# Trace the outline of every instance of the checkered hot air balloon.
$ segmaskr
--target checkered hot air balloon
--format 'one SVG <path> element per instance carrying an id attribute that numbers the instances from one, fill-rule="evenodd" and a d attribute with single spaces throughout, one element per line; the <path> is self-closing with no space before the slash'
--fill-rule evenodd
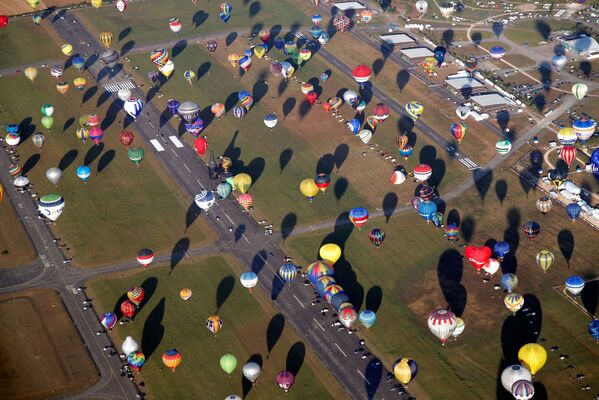
<path id="1" fill-rule="evenodd" d="M 131 302 L 137 306 L 139 306 L 143 300 L 145 296 L 145 291 L 143 287 L 132 287 L 127 291 L 127 296 Z"/>
<path id="2" fill-rule="evenodd" d="M 127 358 L 127 361 L 130 366 L 132 370 L 139 372 L 143 366 L 145 362 L 145 356 L 142 352 L 138 351 L 137 351 L 130 353 Z"/>
<path id="3" fill-rule="evenodd" d="M 337 31 L 343 34 L 344 33 L 349 29 L 351 20 L 346 16 L 342 14 L 339 14 L 334 17 L 333 21 L 333 25 Z"/>

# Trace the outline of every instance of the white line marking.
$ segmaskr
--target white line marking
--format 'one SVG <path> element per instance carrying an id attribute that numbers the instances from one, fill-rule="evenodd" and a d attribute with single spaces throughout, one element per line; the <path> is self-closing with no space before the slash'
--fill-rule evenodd
<path id="1" fill-rule="evenodd" d="M 366 378 L 360 370 L 357 370 L 358 374 L 364 379 L 369 386 L 372 385 L 370 381 Z"/>
<path id="2" fill-rule="evenodd" d="M 259 251 L 258 255 L 265 263 L 266 264 L 269 262 L 262 256 L 260 252 Z"/>
<path id="3" fill-rule="evenodd" d="M 150 120 L 149 122 L 148 120 L 148 123 L 151 127 L 155 129 L 155 127 Z"/>
<path id="4" fill-rule="evenodd" d="M 165 150 L 163 146 L 155 139 L 151 139 L 150 142 L 155 148 L 158 152 L 161 152 Z"/>
<path id="5" fill-rule="evenodd" d="M 234 221 L 227 215 L 229 214 L 224 213 L 224 214 L 228 220 L 232 223 L 234 223 Z"/>
<path id="6" fill-rule="evenodd" d="M 191 171 L 188 166 L 184 163 L 183 164 L 183 165 L 188 171 L 189 172 L 191 173 Z"/>
<path id="7" fill-rule="evenodd" d="M 346 357 L 347 357 L 347 356 L 339 346 L 337 343 L 334 343 L 335 345 L 342 354 Z"/>
<path id="8" fill-rule="evenodd" d="M 241 233 L 243 237 L 246 241 L 247 243 L 251 243 L 250 242 L 249 240 L 246 236 L 243 232 Z"/>
<path id="9" fill-rule="evenodd" d="M 177 157 L 179 157 L 175 151 L 171 148 L 172 149 L 170 149 L 173 154 Z"/>
<path id="10" fill-rule="evenodd" d="M 313 319 L 322 331 L 324 332 L 325 330 L 319 322 L 314 318 Z"/>
<path id="11" fill-rule="evenodd" d="M 302 308 L 306 308 L 305 307 L 301 301 L 297 298 L 295 294 L 292 296 L 295 298 Z"/>
<path id="12" fill-rule="evenodd" d="M 184 146 L 181 142 L 176 136 L 172 135 L 168 137 L 169 138 L 177 148 L 183 148 Z"/>

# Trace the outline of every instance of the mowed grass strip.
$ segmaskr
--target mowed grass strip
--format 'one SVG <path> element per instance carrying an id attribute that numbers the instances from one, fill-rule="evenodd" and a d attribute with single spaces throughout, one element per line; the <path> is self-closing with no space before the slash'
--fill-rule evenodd
<path id="1" fill-rule="evenodd" d="M 188 218 L 187 211 L 193 200 L 183 196 L 176 186 L 171 184 L 154 157 L 151 148 L 147 148 L 135 130 L 135 123 L 127 127 L 137 135 L 133 145 L 145 148 L 145 157 L 138 168 L 129 159 L 125 147 L 118 141 L 123 125 L 124 114 L 120 101 L 111 99 L 104 90 L 91 85 L 91 76 L 84 74 L 90 84 L 82 93 L 72 87 L 65 96 L 55 90 L 56 81 L 48 74 L 40 74 L 33 84 L 24 77 L 2 79 L 0 91 L 3 97 L 12 99 L 10 104 L 5 104 L 4 123 L 20 123 L 21 143 L 18 148 L 24 173 L 34 185 L 33 190 L 39 194 L 60 193 L 65 199 L 65 210 L 56 223 L 56 230 L 74 252 L 76 265 L 89 267 L 133 258 L 141 247 L 150 247 L 157 253 L 171 250 L 177 241 L 187 238 L 190 247 L 196 247 L 212 239 L 212 234 L 201 218 Z M 90 139 L 84 144 L 76 136 L 79 116 L 95 112 L 103 119 L 100 125 L 104 130 L 103 146 L 96 146 Z M 54 124 L 50 130 L 42 128 L 40 106 L 50 102 L 54 107 Z M 44 176 L 49 167 L 59 167 L 64 171 L 57 188 Z M 76 169 L 82 165 L 90 166 L 92 174 L 85 185 L 76 175 Z M 34 145 L 30 136 L 41 131 L 45 136 L 45 144 L 40 152 Z M 69 67 L 63 78 L 71 83 L 78 74 Z"/>
<path id="2" fill-rule="evenodd" d="M 3 317 L 0 323 L 0 333 L 3 339 L 0 344 L 0 356 L 2 360 L 0 367 L 3 383 L 0 389 L 0 397 L 7 399 L 35 399 L 67 396 L 92 386 L 98 379 L 96 370 L 68 316 L 57 293 L 49 289 L 34 289 L 0 295 L 0 311 Z"/>
<path id="3" fill-rule="evenodd" d="M 318 398 L 345 398 L 345 393 L 284 318 L 271 304 L 261 289 L 256 288 L 252 295 L 240 285 L 238 277 L 242 270 L 241 266 L 227 257 L 211 257 L 183 263 L 172 271 L 166 267 L 151 268 L 145 271 L 119 278 L 102 278 L 89 283 L 97 312 L 111 311 L 118 308 L 129 287 L 142 285 L 145 289 L 145 300 L 133 323 L 117 326 L 111 334 L 118 348 L 126 336 L 132 336 L 139 344 L 146 357 L 146 362 L 138 379 L 145 381 L 151 397 L 156 399 L 171 398 L 185 399 L 210 398 L 224 398 L 233 393 L 248 399 L 272 399 L 285 397 L 291 399 Z M 242 383 L 242 367 L 251 358 L 262 365 L 262 374 L 252 389 L 250 382 Z M 276 373 L 286 369 L 296 371 L 296 383 L 286 396 L 275 382 Z M 182 362 L 174 374 L 163 365 L 161 359 L 162 352 L 175 347 L 182 355 Z M 219 358 L 226 353 L 234 354 L 238 362 L 236 370 L 229 376 L 219 366 Z M 205 327 L 206 318 L 217 313 L 224 322 L 222 329 L 216 336 Z M 181 288 L 190 288 L 194 293 L 187 303 L 178 296 Z"/>
<path id="4" fill-rule="evenodd" d="M 0 214 L 2 217 L 0 220 L 0 268 L 10 268 L 29 264 L 35 260 L 37 254 L 27 234 L 10 201 L 5 192 L 3 201 L 0 202 Z M 4 188 L 4 190 L 13 190 L 13 188 Z"/>
<path id="5" fill-rule="evenodd" d="M 545 218 L 536 210 L 535 201 L 541 195 L 508 170 L 498 170 L 487 180 L 447 205 L 446 216 L 455 220 L 459 214 L 461 243 L 479 246 L 502 240 L 510 241 L 514 256 L 506 257 L 502 265 L 506 272 L 515 272 L 519 278 L 518 292 L 524 294 L 526 311 L 513 317 L 503 304 L 504 292 L 492 290 L 500 282 L 501 270 L 485 284 L 463 255 L 463 249 L 445 240 L 443 230 L 427 224 L 413 211 L 392 216 L 388 224 L 382 219 L 372 220 L 360 231 L 347 227 L 289 239 L 286 246 L 297 262 L 306 264 L 315 260 L 321 243 L 334 242 L 342 246 L 345 254 L 335 266 L 335 277 L 357 307 L 373 309 L 377 312 L 377 324 L 368 331 L 361 330 L 374 352 L 389 368 L 398 357 L 411 357 L 419 363 L 419 375 L 409 387 L 419 398 L 444 399 L 449 391 L 459 392 L 464 399 L 496 397 L 502 399 L 512 397 L 500 386 L 499 375 L 505 366 L 517 362 L 517 351 L 521 345 L 542 339 L 549 356 L 546 366 L 535 375 L 536 388 L 561 398 L 580 391 L 579 384 L 571 377 L 581 373 L 592 387 L 599 383 L 599 369 L 596 362 L 599 351 L 586 329 L 589 319 L 552 287 L 563 283 L 568 276 L 578 274 L 588 279 L 598 275 L 593 266 L 599 252 L 596 248 L 597 232 L 581 221 L 569 221 L 563 208 L 557 205 Z M 427 319 L 431 311 L 449 306 L 465 320 L 466 329 L 456 342 L 450 340 L 444 348 L 428 330 Z M 577 301 L 592 314 L 597 312 L 597 281 L 589 283 Z M 542 249 L 549 249 L 557 259 L 551 270 L 544 274 L 536 264 L 535 256 Z M 537 220 L 541 226 L 541 234 L 532 242 L 523 235 L 521 227 L 527 220 Z M 375 226 L 387 232 L 385 242 L 377 249 L 369 242 L 368 233 Z M 569 354 L 569 360 L 561 361 L 558 354 Z M 551 353 L 549 347 L 559 345 L 559 351 Z M 576 366 L 571 370 L 564 368 L 569 364 Z"/>

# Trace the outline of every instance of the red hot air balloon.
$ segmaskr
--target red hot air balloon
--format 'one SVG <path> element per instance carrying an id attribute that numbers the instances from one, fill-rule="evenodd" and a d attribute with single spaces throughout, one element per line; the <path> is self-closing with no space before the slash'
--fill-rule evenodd
<path id="1" fill-rule="evenodd" d="M 323 103 L 323 107 L 325 111 L 325 112 L 329 112 L 331 108 L 331 106 L 329 102 L 325 102 Z"/>
<path id="2" fill-rule="evenodd" d="M 0 15 L 0 26 L 1 28 L 5 28 L 7 26 L 8 22 L 8 16 L 6 15 Z"/>
<path id="3" fill-rule="evenodd" d="M 479 246 L 481 247 L 473 246 L 467 246 L 465 249 L 465 255 L 468 260 L 478 272 L 479 272 L 491 256 L 492 252 L 490 248 L 486 246 Z"/>
<path id="4" fill-rule="evenodd" d="M 139 250 L 136 256 L 136 260 L 137 260 L 139 264 L 146 268 L 151 264 L 154 259 L 154 252 L 150 249 L 145 248 L 140 250 Z"/>
<path id="5" fill-rule="evenodd" d="M 132 287 L 127 291 L 127 296 L 131 302 L 137 306 L 139 306 L 143 300 L 145 296 L 145 291 L 143 287 Z"/>
<path id="6" fill-rule="evenodd" d="M 119 139 L 122 144 L 128 149 L 134 139 L 134 135 L 132 132 L 128 131 L 122 131 Z"/>
<path id="7" fill-rule="evenodd" d="M 208 144 L 205 138 L 201 137 L 199 137 L 195 139 L 194 144 L 194 148 L 196 152 L 197 152 L 199 156 L 203 156 L 207 150 Z"/>
<path id="8" fill-rule="evenodd" d="M 120 308 L 121 312 L 124 316 L 128 318 L 131 318 L 135 315 L 136 307 L 130 300 L 126 300 L 121 303 Z"/>
<path id="9" fill-rule="evenodd" d="M 355 80 L 361 85 L 362 85 L 370 79 L 372 74 L 371 70 L 368 66 L 364 65 L 359 65 L 352 70 L 352 75 Z"/>
<path id="10" fill-rule="evenodd" d="M 314 91 L 311 91 L 306 94 L 306 98 L 310 105 L 313 105 L 318 98 L 318 94 Z"/>
<path id="11" fill-rule="evenodd" d="M 576 157 L 577 150 L 574 146 L 568 145 L 570 146 L 565 146 L 561 149 L 560 156 L 567 165 L 568 165 L 569 167 Z"/>

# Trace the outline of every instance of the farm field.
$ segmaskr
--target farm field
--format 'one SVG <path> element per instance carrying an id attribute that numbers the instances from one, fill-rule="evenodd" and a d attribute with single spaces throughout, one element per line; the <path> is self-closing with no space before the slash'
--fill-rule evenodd
<path id="1" fill-rule="evenodd" d="M 18 149 L 24 174 L 35 184 L 33 191 L 41 195 L 56 192 L 65 197 L 65 210 L 54 226 L 72 251 L 66 253 L 73 256 L 77 266 L 88 267 L 132 259 L 140 248 L 149 247 L 157 253 L 171 250 L 175 243 L 185 237 L 191 248 L 212 241 L 212 234 L 201 218 L 187 228 L 186 213 L 193 199 L 186 199 L 164 175 L 149 149 L 145 149 L 145 157 L 138 169 L 128 158 L 126 150 L 119 140 L 124 115 L 119 101 L 110 102 L 106 92 L 92 85 L 80 92 L 73 88 L 63 96 L 55 90 L 56 81 L 48 73 L 43 73 L 32 83 L 24 77 L 5 78 L 0 88 L 0 96 L 15 98 L 10 104 L 5 104 L 4 121 L 18 123 L 21 139 Z M 97 146 L 89 139 L 85 144 L 75 136 L 80 116 L 91 112 L 99 114 L 102 120 L 100 126 L 105 132 L 101 145 Z M 41 106 L 44 102 L 54 105 L 54 123 L 50 130 L 41 126 Z M 64 172 L 57 188 L 47 180 L 45 174 L 49 167 L 58 167 Z M 83 164 L 89 166 L 92 174 L 86 184 L 76 176 L 76 169 Z M 32 135 L 42 131 L 46 139 L 41 152 L 32 142 Z M 78 74 L 70 67 L 62 77 L 70 83 Z M 144 146 L 138 138 L 133 146 Z M 135 132 L 135 125 L 126 127 Z M 144 235 L 133 234 L 143 230 Z M 19 92 L 23 96 L 13 96 Z"/>
<path id="2" fill-rule="evenodd" d="M 142 286 L 145 290 L 145 299 L 133 322 L 115 327 L 110 335 L 118 346 L 126 336 L 132 336 L 138 343 L 147 360 L 138 377 L 146 382 L 146 390 L 153 399 L 173 398 L 184 399 L 195 399 L 209 392 L 213 398 L 224 398 L 233 393 L 248 399 L 270 399 L 283 397 L 283 391 L 276 385 L 275 376 L 279 371 L 290 370 L 296 374 L 296 383 L 285 397 L 290 399 L 321 398 L 342 398 L 345 394 L 341 387 L 323 367 L 282 315 L 278 314 L 263 291 L 258 289 L 251 294 L 241 286 L 237 277 L 241 272 L 241 266 L 227 257 L 214 256 L 198 260 L 182 263 L 174 268 L 158 267 L 116 278 L 100 278 L 90 283 L 90 294 L 99 310 L 116 311 L 130 286 Z M 249 381 L 244 381 L 240 370 L 249 359 L 262 365 L 261 375 L 253 388 Z M 182 362 L 174 374 L 161 363 L 162 352 L 175 347 L 182 355 Z M 219 366 L 219 358 L 226 353 L 234 354 L 238 362 L 236 370 L 229 377 Z M 215 313 L 224 321 L 222 329 L 216 336 L 206 328 L 204 320 Z M 194 294 L 186 303 L 178 296 L 181 288 L 190 288 Z"/>
<path id="3" fill-rule="evenodd" d="M 0 295 L 0 311 L 3 317 L 0 323 L 0 333 L 3 339 L 0 344 L 0 372 L 3 377 L 3 383 L 0 389 L 0 397 L 20 400 L 48 398 L 68 395 L 92 386 L 98 379 L 96 371 L 56 292 L 50 289 L 35 289 Z"/>

